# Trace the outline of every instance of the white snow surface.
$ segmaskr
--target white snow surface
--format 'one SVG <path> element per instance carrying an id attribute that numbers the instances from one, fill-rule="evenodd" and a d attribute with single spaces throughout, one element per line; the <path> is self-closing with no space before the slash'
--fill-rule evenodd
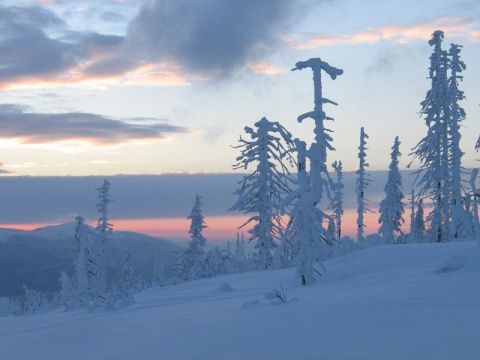
<path id="1" fill-rule="evenodd" d="M 154 287 L 136 295 L 134 304 L 128 307 L 107 312 L 81 309 L 69 311 L 56 310 L 38 314 L 0 318 L 0 359 L 103 359 L 369 359 L 464 359 L 480 359 L 480 250 L 476 241 L 459 243 L 380 246 L 345 255 L 325 262 L 328 271 L 314 285 L 301 287 L 292 269 L 234 274 L 167 287 Z M 286 303 L 266 297 L 274 288 L 281 290 L 280 283 L 288 291 Z"/>

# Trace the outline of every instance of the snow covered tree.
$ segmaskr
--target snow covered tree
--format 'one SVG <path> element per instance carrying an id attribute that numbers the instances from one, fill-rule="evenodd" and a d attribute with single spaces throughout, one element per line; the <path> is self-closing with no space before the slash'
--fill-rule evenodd
<path id="1" fill-rule="evenodd" d="M 204 261 L 204 248 L 206 240 L 202 234 L 203 230 L 207 227 L 202 214 L 202 209 L 203 204 L 199 195 L 196 195 L 196 198 L 190 214 L 186 218 L 191 221 L 189 232 L 191 239 L 186 250 L 179 256 L 176 272 L 181 281 L 191 281 L 206 277 L 205 276 Z"/>
<path id="2" fill-rule="evenodd" d="M 112 229 L 113 231 L 113 225 L 108 222 L 108 206 L 112 200 L 109 193 L 111 184 L 105 179 L 101 187 L 96 189 L 98 192 L 98 199 L 99 201 L 96 206 L 98 211 L 101 215 L 97 222 L 96 231 L 99 242 L 97 246 L 98 250 L 97 255 L 95 260 L 96 264 L 95 269 L 96 273 L 94 275 L 95 279 L 95 283 L 89 285 L 94 286 L 93 293 L 96 297 L 103 298 L 107 290 L 107 271 L 106 248 L 107 245 L 111 239 Z"/>
<path id="3" fill-rule="evenodd" d="M 368 201 L 365 197 L 365 191 L 368 185 L 372 181 L 368 178 L 369 174 L 366 172 L 366 168 L 370 166 L 366 161 L 366 151 L 367 149 L 366 144 L 367 144 L 366 140 L 368 136 L 365 132 L 362 126 L 360 133 L 360 142 L 358 158 L 359 158 L 359 168 L 356 172 L 357 176 L 358 175 L 356 183 L 357 206 L 357 241 L 360 242 L 364 240 L 364 230 L 365 226 L 364 221 L 364 214 L 368 212 L 373 212 L 368 208 L 367 203 Z"/>
<path id="4" fill-rule="evenodd" d="M 204 266 L 204 277 L 209 278 L 217 276 L 225 273 L 224 264 L 224 259 L 220 250 L 218 247 L 214 247 L 212 250 L 208 251 L 205 257 Z"/>
<path id="5" fill-rule="evenodd" d="M 131 263 L 131 251 L 125 248 L 124 253 L 124 262 L 121 275 L 120 286 L 119 288 L 121 293 L 122 299 L 125 305 L 129 305 L 129 304 L 133 303 L 133 296 L 137 291 L 137 285 L 139 281 L 134 272 L 133 267 Z"/>
<path id="6" fill-rule="evenodd" d="M 25 301 L 23 305 L 23 309 L 25 313 L 30 314 L 45 311 L 51 309 L 52 305 L 50 301 L 47 298 L 45 294 L 39 291 L 28 289 L 28 286 L 23 285 L 25 292 Z"/>
<path id="7" fill-rule="evenodd" d="M 408 236 L 408 242 L 410 243 L 414 243 L 418 242 L 418 236 L 416 227 L 414 226 L 415 222 L 416 206 L 416 201 L 415 192 L 413 188 L 411 189 L 410 206 L 411 210 L 410 217 L 410 230 Z"/>
<path id="8" fill-rule="evenodd" d="M 398 136 L 395 139 L 391 154 L 391 162 L 389 166 L 388 178 L 384 190 L 386 196 L 380 203 L 379 211 L 380 215 L 379 220 L 380 227 L 378 231 L 384 238 L 386 244 L 393 244 L 395 241 L 395 237 L 401 234 L 401 226 L 403 222 L 404 205 L 402 201 L 404 196 L 402 190 L 402 179 L 398 165 L 401 154 L 399 150 L 400 142 Z"/>
<path id="9" fill-rule="evenodd" d="M 315 272 L 314 265 L 317 261 L 321 261 L 322 253 L 322 239 L 326 239 L 326 231 L 323 226 L 323 222 L 326 215 L 321 210 L 316 207 L 315 197 L 309 175 L 306 169 L 306 143 L 295 138 L 296 144 L 298 170 L 298 189 L 289 194 L 285 200 L 285 204 L 293 204 L 290 221 L 285 236 L 292 241 L 296 257 L 295 259 L 297 268 L 296 273 L 301 280 L 302 285 L 311 284 L 315 282 L 314 276 Z"/>
<path id="10" fill-rule="evenodd" d="M 423 200 L 421 197 L 418 201 L 417 212 L 416 210 L 414 221 L 414 225 L 416 236 L 416 242 L 421 243 L 426 241 L 426 228 L 425 224 L 424 209 Z"/>
<path id="11" fill-rule="evenodd" d="M 325 190 L 329 196 L 329 185 L 331 181 L 327 167 L 327 150 L 334 150 L 331 141 L 330 130 L 325 127 L 324 120 L 334 120 L 323 112 L 323 103 L 338 104 L 322 96 L 322 88 L 321 75 L 324 70 L 333 80 L 344 71 L 334 67 L 318 58 L 312 58 L 306 61 L 297 62 L 292 71 L 309 68 L 313 71 L 314 93 L 314 110 L 301 115 L 296 119 L 300 122 L 307 118 L 311 118 L 315 124 L 314 131 L 315 137 L 307 152 L 305 143 L 297 140 L 296 144 L 301 147 L 297 149 L 298 163 L 298 189 L 290 194 L 285 200 L 285 204 L 292 204 L 291 218 L 286 236 L 292 238 L 298 249 L 297 266 L 297 274 L 301 279 L 303 285 L 312 284 L 314 280 L 314 263 L 322 261 L 332 251 L 324 251 L 326 246 L 332 246 L 331 240 L 327 235 L 324 223 L 331 224 L 332 217 L 316 207 L 321 201 Z M 310 171 L 305 170 L 309 159 Z"/>
<path id="12" fill-rule="evenodd" d="M 158 250 L 155 257 L 153 275 L 153 285 L 159 286 L 163 286 L 165 278 L 165 273 L 164 269 L 165 267 L 164 256 L 163 251 L 159 250 Z"/>
<path id="13" fill-rule="evenodd" d="M 465 99 L 464 92 L 458 89 L 459 81 L 463 81 L 463 76 L 459 75 L 462 71 L 466 69 L 466 65 L 460 59 L 461 45 L 451 44 L 449 52 L 451 73 L 448 82 L 448 101 L 450 105 L 450 116 L 448 123 L 449 135 L 448 142 L 450 159 L 451 193 L 451 225 L 452 237 L 455 239 L 462 238 L 466 238 L 472 226 L 469 217 L 462 204 L 462 194 L 461 177 L 462 171 L 461 160 L 463 153 L 460 149 L 460 122 L 464 120 L 466 116 L 464 109 L 460 106 L 459 101 Z"/>
<path id="14" fill-rule="evenodd" d="M 241 155 L 235 159 L 239 162 L 233 168 L 247 170 L 250 166 L 254 166 L 254 172 L 246 176 L 239 182 L 240 188 L 233 193 L 239 196 L 238 200 L 229 210 L 235 210 L 242 211 L 246 214 L 254 214 L 241 227 L 254 222 L 253 228 L 247 231 L 250 235 L 249 241 L 255 243 L 254 268 L 263 269 L 271 267 L 275 251 L 278 246 L 276 242 L 281 238 L 284 231 L 284 224 L 279 212 L 280 204 L 285 195 L 290 192 L 290 185 L 294 180 L 283 160 L 285 156 L 290 157 L 290 151 L 293 145 L 290 133 L 277 122 L 271 122 L 264 118 L 255 123 L 255 129 L 245 126 L 245 131 L 251 136 L 252 140 L 246 140 L 240 137 L 240 145 L 234 148 L 241 148 Z"/>
<path id="15" fill-rule="evenodd" d="M 89 227 L 85 224 L 85 220 L 82 216 L 78 216 L 75 218 L 76 222 L 74 240 L 74 267 L 73 286 L 75 289 L 76 294 L 80 302 L 86 305 L 91 297 L 89 287 L 89 255 L 92 250 L 89 246 L 88 236 L 89 232 Z"/>
<path id="16" fill-rule="evenodd" d="M 235 251 L 234 255 L 236 260 L 237 266 L 237 271 L 242 272 L 246 269 L 246 263 L 247 261 L 245 253 L 245 244 L 244 233 L 237 232 L 237 237 L 235 243 Z"/>
<path id="17" fill-rule="evenodd" d="M 332 165 L 336 174 L 336 182 L 332 184 L 332 199 L 331 203 L 330 208 L 333 212 L 333 216 L 335 220 L 335 237 L 336 241 L 340 241 L 342 235 L 341 233 L 342 217 L 344 212 L 343 207 L 343 200 L 344 196 L 343 191 L 344 187 L 343 182 L 342 161 L 335 161 Z"/>
<path id="18" fill-rule="evenodd" d="M 413 150 L 414 159 L 418 159 L 422 163 L 415 173 L 417 177 L 415 182 L 420 186 L 419 196 L 423 198 L 431 198 L 433 209 L 428 218 L 429 226 L 429 239 L 433 242 L 447 241 L 450 235 L 449 225 L 450 221 L 450 195 L 448 149 L 448 127 L 450 108 L 448 93 L 447 71 L 449 67 L 448 53 L 440 48 L 444 37 L 443 31 L 436 30 L 428 44 L 434 47 L 430 60 L 429 77 L 431 81 L 431 89 L 427 92 L 425 100 L 421 102 L 422 109 L 421 114 L 425 116 L 425 120 L 428 128 L 427 134 L 416 146 Z"/>
<path id="19" fill-rule="evenodd" d="M 480 226 L 478 208 L 478 198 L 480 195 L 477 190 L 475 183 L 479 170 L 476 168 L 472 170 L 470 181 L 470 186 L 472 191 L 473 197 L 472 203 L 473 213 L 474 231 L 476 238 L 480 246 Z"/>
<path id="20" fill-rule="evenodd" d="M 84 304 L 80 302 L 80 301 L 73 286 L 72 281 L 66 273 L 65 271 L 62 271 L 59 280 L 61 284 L 61 289 L 59 293 L 54 297 L 54 303 L 59 304 L 63 306 L 67 309 L 71 309 Z"/>
<path id="21" fill-rule="evenodd" d="M 429 44 L 434 47 L 433 53 L 430 58 L 431 62 L 429 73 L 432 83 L 431 88 L 427 93 L 426 98 L 422 103 L 422 113 L 425 117 L 428 128 L 427 134 L 417 145 L 413 150 L 414 159 L 420 159 L 421 165 L 416 174 L 420 190 L 419 197 L 429 198 L 433 208 L 427 219 L 430 226 L 428 232 L 430 241 L 437 242 L 444 242 L 454 239 L 467 237 L 471 228 L 470 219 L 463 205 L 461 178 L 462 171 L 461 160 L 463 153 L 460 149 L 460 122 L 464 120 L 466 115 L 459 102 L 465 98 L 463 91 L 459 90 L 458 86 L 463 77 L 459 74 L 467 68 L 460 58 L 461 45 L 452 44 L 449 51 L 442 50 L 441 46 L 444 36 L 443 31 L 437 30 L 433 34 Z"/>

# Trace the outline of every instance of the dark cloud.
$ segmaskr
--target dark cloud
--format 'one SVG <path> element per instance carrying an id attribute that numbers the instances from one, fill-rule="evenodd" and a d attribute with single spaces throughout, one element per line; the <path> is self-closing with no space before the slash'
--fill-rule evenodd
<path id="1" fill-rule="evenodd" d="M 147 64 L 173 64 L 184 74 L 218 77 L 229 75 L 253 62 L 264 59 L 273 53 L 282 42 L 281 38 L 288 30 L 292 22 L 310 0 L 291 1 L 287 0 L 208 0 L 204 1 L 188 0 L 149 0 L 141 7 L 139 13 L 131 22 L 126 36 L 100 34 L 95 32 L 70 32 L 65 22 L 47 9 L 39 6 L 0 6 L 0 87 L 7 87 L 11 84 L 19 85 L 23 82 L 71 82 L 80 81 L 93 77 L 118 77 Z M 121 20 L 115 13 L 104 13 L 106 21 Z"/>
<path id="2" fill-rule="evenodd" d="M 64 26 L 63 21 L 50 12 L 40 7 L 0 7 L 0 82 L 4 83 L 37 75 L 54 75 L 68 68 L 73 63 L 74 46 L 49 37 L 46 32 L 50 28 L 60 28 Z"/>
<path id="3" fill-rule="evenodd" d="M 74 81 L 83 79 L 82 68 L 87 62 L 118 50 L 123 40 L 122 36 L 106 35 L 90 32 L 74 32 L 67 29 L 65 23 L 53 13 L 39 6 L 0 6 L 0 86 L 7 86 L 12 83 L 43 81 Z M 72 70 L 77 75 L 77 79 L 71 75 Z"/>
<path id="4" fill-rule="evenodd" d="M 241 212 L 229 212 L 228 210 L 238 197 L 233 194 L 244 175 L 239 173 L 223 174 L 173 174 L 151 175 L 120 175 L 107 177 L 111 184 L 111 195 L 113 200 L 109 214 L 111 219 L 174 218 L 184 218 L 190 212 L 196 193 L 203 197 L 204 208 L 207 224 L 209 216 L 228 216 L 241 215 Z M 0 198 L 2 202 L 0 209 L 0 219 L 3 224 L 13 224 L 67 221 L 72 221 L 76 215 L 81 214 L 90 221 L 99 217 L 95 207 L 97 196 L 95 189 L 101 185 L 105 177 L 96 176 L 80 177 L 9 177 L 0 177 Z M 385 197 L 383 189 L 387 179 L 388 171 L 370 171 L 372 182 L 366 192 L 370 209 L 377 211 L 379 202 Z M 357 176 L 354 171 L 344 172 L 344 209 L 356 209 L 355 183 Z M 406 209 L 405 219 L 408 217 L 408 200 L 413 176 L 409 175 L 412 171 L 402 171 Z"/>
<path id="5" fill-rule="evenodd" d="M 100 115 L 87 113 L 61 113 L 53 114 L 26 112 L 23 106 L 12 104 L 1 104 L 0 109 L 0 137 L 18 139 L 24 143 L 45 143 L 69 140 L 81 140 L 103 145 L 146 139 L 163 139 L 170 133 L 188 133 L 188 129 L 163 123 L 158 120 L 149 119 L 148 123 L 143 122 L 111 119 Z"/>
<path id="6" fill-rule="evenodd" d="M 218 0 L 199 1 L 193 0 L 156 0 L 146 2 L 136 18 L 130 23 L 127 39 L 127 47 L 135 49 L 136 53 L 145 59 L 173 61 L 194 72 L 224 75 L 244 66 L 250 61 L 258 60 L 270 54 L 280 40 L 280 36 L 286 32 L 294 15 L 303 2 L 293 2 L 289 0 L 232 0 L 228 1 Z"/>
<path id="7" fill-rule="evenodd" d="M 233 193 L 243 175 L 239 174 L 165 174 L 163 175 L 120 175 L 107 177 L 111 185 L 111 196 L 114 201 L 111 203 L 109 217 L 115 219 L 170 218 L 186 218 L 191 210 L 196 194 L 203 196 L 205 216 L 239 215 L 226 211 L 236 201 Z M 99 176 L 77 177 L 10 177 L 0 177 L 0 198 L 2 202 L 0 209 L 0 219 L 3 224 L 14 224 L 44 222 L 72 221 L 79 213 L 90 221 L 99 217 L 96 207 L 98 193 L 94 190 L 100 186 L 105 178 Z"/>

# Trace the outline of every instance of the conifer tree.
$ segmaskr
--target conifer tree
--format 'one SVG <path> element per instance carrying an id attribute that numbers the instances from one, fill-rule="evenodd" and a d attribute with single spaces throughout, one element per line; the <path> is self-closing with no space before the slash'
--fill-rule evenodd
<path id="1" fill-rule="evenodd" d="M 86 304 L 91 296 L 89 292 L 90 287 L 89 284 L 89 255 L 91 252 L 88 241 L 88 236 L 89 230 L 82 216 L 76 216 L 76 222 L 74 240 L 74 270 L 73 285 L 79 299 L 82 303 Z"/>
<path id="2" fill-rule="evenodd" d="M 254 223 L 253 228 L 247 231 L 250 235 L 249 241 L 255 243 L 254 268 L 265 269 L 272 266 L 275 251 L 278 246 L 277 241 L 282 237 L 284 230 L 284 224 L 279 212 L 281 200 L 291 191 L 290 184 L 295 181 L 283 159 L 284 155 L 291 159 L 290 151 L 293 146 L 290 133 L 277 122 L 271 122 L 263 118 L 255 124 L 255 129 L 245 126 L 245 131 L 251 136 L 252 140 L 246 140 L 240 137 L 240 145 L 234 148 L 241 148 L 241 155 L 236 158 L 237 162 L 233 169 L 248 169 L 251 165 L 254 169 L 253 173 L 246 176 L 239 182 L 240 188 L 233 193 L 239 196 L 238 200 L 229 210 L 237 210 L 242 211 L 246 214 L 254 214 L 241 227 Z"/>
<path id="3" fill-rule="evenodd" d="M 206 241 L 205 237 L 203 235 L 203 230 L 207 227 L 202 214 L 202 208 L 203 204 L 201 201 L 202 197 L 196 195 L 195 201 L 190 214 L 186 218 L 191 221 L 189 232 L 191 239 L 186 249 L 179 259 L 180 271 L 179 277 L 180 275 L 181 280 L 191 281 L 206 277 L 205 276 L 204 261 L 204 248 Z"/>
<path id="4" fill-rule="evenodd" d="M 237 270 L 242 273 L 245 269 L 246 265 L 245 244 L 244 233 L 242 232 L 237 232 L 237 237 L 235 243 L 235 253 L 234 255 L 236 260 L 237 266 Z"/>
<path id="5" fill-rule="evenodd" d="M 159 286 L 163 286 L 165 278 L 164 273 L 165 264 L 164 259 L 163 251 L 159 250 L 158 250 L 155 257 L 153 275 L 153 285 Z"/>
<path id="6" fill-rule="evenodd" d="M 418 238 L 417 230 L 415 226 L 416 203 L 415 192 L 413 188 L 411 189 L 410 206 L 411 210 L 410 215 L 410 229 L 408 237 L 408 242 L 413 243 L 414 243 L 418 242 L 417 238 Z"/>
<path id="7" fill-rule="evenodd" d="M 325 127 L 325 121 L 334 119 L 327 116 L 323 110 L 323 103 L 338 104 L 328 99 L 323 97 L 321 76 L 323 71 L 335 80 L 337 76 L 343 74 L 343 70 L 334 67 L 318 58 L 312 58 L 306 61 L 297 62 L 292 71 L 309 68 L 313 71 L 314 94 L 314 110 L 301 115 L 296 119 L 300 122 L 310 117 L 315 123 L 314 131 L 315 137 L 307 152 L 305 143 L 296 140 L 296 144 L 302 144 L 300 150 L 297 149 L 299 186 L 297 190 L 287 197 L 284 204 L 291 204 L 293 208 L 286 236 L 292 238 L 297 245 L 298 252 L 297 265 L 297 273 L 303 285 L 312 284 L 314 280 L 314 263 L 323 261 L 332 251 L 322 251 L 333 245 L 332 239 L 328 235 L 324 225 L 331 224 L 332 217 L 317 207 L 325 193 L 330 196 L 329 185 L 331 181 L 327 167 L 327 150 L 335 150 L 331 144 L 332 139 L 330 135 L 331 131 Z M 310 167 L 309 171 L 306 170 L 307 160 Z"/>
<path id="8" fill-rule="evenodd" d="M 332 165 L 336 174 L 336 182 L 332 186 L 332 199 L 330 207 L 333 211 L 333 216 L 335 220 L 335 237 L 336 241 L 341 241 L 342 232 L 341 234 L 342 217 L 344 212 L 343 207 L 343 196 L 344 198 L 343 189 L 344 187 L 343 182 L 342 161 L 335 161 Z"/>
<path id="9" fill-rule="evenodd" d="M 466 116 L 464 109 L 460 106 L 459 101 L 465 99 L 464 92 L 458 89 L 459 82 L 464 79 L 460 74 L 466 67 L 465 63 L 460 60 L 461 45 L 451 44 L 449 52 L 451 73 L 448 82 L 448 101 L 450 105 L 449 132 L 448 145 L 450 150 L 451 202 L 451 219 L 452 223 L 451 228 L 453 239 L 466 238 L 472 225 L 462 204 L 462 195 L 461 176 L 462 172 L 461 159 L 463 154 L 459 146 L 461 137 L 460 132 L 460 122 L 464 120 Z"/>
<path id="10" fill-rule="evenodd" d="M 379 210 L 380 216 L 378 221 L 380 225 L 378 232 L 384 237 L 386 244 L 393 244 L 395 241 L 395 236 L 401 234 L 401 226 L 404 221 L 403 216 L 404 210 L 402 186 L 402 180 L 398 165 L 401 154 L 399 150 L 400 142 L 398 136 L 395 139 L 391 154 L 391 162 L 389 166 L 388 178 L 384 190 L 386 197 L 381 201 Z"/>
<path id="11" fill-rule="evenodd" d="M 470 180 L 470 184 L 471 190 L 473 195 L 471 196 L 473 197 L 472 202 L 474 230 L 475 236 L 480 246 L 480 225 L 478 209 L 478 197 L 480 196 L 475 184 L 476 179 L 478 175 L 479 170 L 476 168 L 472 170 Z"/>
<path id="12" fill-rule="evenodd" d="M 110 183 L 105 179 L 101 187 L 96 189 L 98 192 L 98 199 L 99 201 L 96 206 L 98 211 L 101 215 L 97 222 L 96 231 L 98 235 L 99 243 L 98 245 L 99 249 L 95 261 L 97 262 L 95 278 L 96 278 L 95 290 L 94 291 L 95 295 L 103 299 L 107 289 L 107 272 L 106 249 L 107 244 L 110 242 L 113 228 L 113 225 L 108 222 L 108 207 L 111 201 L 110 194 Z"/>
<path id="13" fill-rule="evenodd" d="M 365 226 L 364 221 L 364 214 L 368 212 L 372 212 L 367 205 L 368 201 L 365 197 L 365 191 L 368 185 L 372 181 L 368 178 L 369 174 L 366 172 L 366 168 L 370 166 L 366 161 L 366 151 L 367 149 L 366 144 L 367 144 L 366 140 L 368 136 L 365 132 L 362 126 L 360 133 L 360 141 L 358 159 L 359 157 L 359 168 L 356 172 L 357 176 L 358 175 L 356 183 L 357 207 L 357 241 L 360 242 L 364 240 L 364 230 Z"/>
<path id="14" fill-rule="evenodd" d="M 314 274 L 315 274 L 314 266 L 315 262 L 321 260 L 322 253 L 321 249 L 322 245 L 322 239 L 326 239 L 326 231 L 322 226 L 325 215 L 321 210 L 314 206 L 315 195 L 312 188 L 312 183 L 306 168 L 306 144 L 302 141 L 295 139 L 296 145 L 298 170 L 298 188 L 289 194 L 285 200 L 285 204 L 294 204 L 291 213 L 291 220 L 285 234 L 286 238 L 292 239 L 292 245 L 295 249 L 296 273 L 301 280 L 302 285 L 308 285 L 315 282 Z"/>
<path id="15" fill-rule="evenodd" d="M 130 250 L 126 249 L 124 251 L 124 262 L 121 275 L 120 288 L 121 294 L 124 302 L 127 306 L 133 302 L 133 296 L 137 289 L 136 288 L 138 283 L 138 279 L 135 275 L 133 267 L 131 261 L 131 257 L 132 255 Z"/>
<path id="16" fill-rule="evenodd" d="M 448 149 L 448 127 L 450 108 L 448 101 L 448 92 L 447 71 L 449 67 L 449 59 L 446 51 L 442 50 L 441 46 L 444 36 L 442 31 L 436 30 L 428 44 L 434 47 L 430 60 L 429 77 L 431 81 L 431 89 L 427 92 L 425 100 L 421 102 L 422 109 L 421 114 L 425 116 L 426 124 L 428 128 L 427 134 L 416 146 L 413 150 L 414 159 L 418 159 L 422 164 L 415 173 L 417 177 L 415 182 L 420 186 L 419 198 L 431 198 L 433 209 L 428 217 L 430 241 L 435 242 L 447 241 L 449 237 L 450 211 L 450 195 Z"/>
<path id="17" fill-rule="evenodd" d="M 423 200 L 421 197 L 418 201 L 417 212 L 416 210 L 414 221 L 415 232 L 417 236 L 416 241 L 416 242 L 421 243 L 426 241 L 426 230 L 424 214 L 424 209 Z"/>

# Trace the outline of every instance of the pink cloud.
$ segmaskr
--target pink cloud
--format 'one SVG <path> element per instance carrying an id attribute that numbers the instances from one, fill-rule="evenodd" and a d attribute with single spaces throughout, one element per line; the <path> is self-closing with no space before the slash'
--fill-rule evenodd
<path id="1" fill-rule="evenodd" d="M 156 64 L 148 64 L 132 69 L 125 73 L 94 75 L 86 75 L 82 67 L 72 67 L 57 76 L 25 76 L 18 78 L 11 82 L 0 83 L 0 90 L 13 90 L 42 89 L 60 87 L 76 87 L 99 88 L 104 88 L 109 85 L 158 86 L 189 86 L 190 83 L 185 76 L 174 67 L 163 66 Z"/>
<path id="2" fill-rule="evenodd" d="M 473 20 L 464 18 L 445 17 L 432 21 L 428 21 L 408 26 L 394 26 L 378 28 L 373 28 L 353 34 L 334 35 L 321 33 L 306 33 L 298 35 L 290 35 L 284 39 L 290 47 L 300 50 L 311 49 L 319 47 L 342 45 L 365 44 L 373 44 L 383 40 L 388 41 L 393 41 L 400 44 L 405 44 L 415 40 L 428 40 L 436 29 L 441 29 L 451 37 L 466 37 L 469 41 L 476 42 L 480 42 L 480 30 L 475 30 L 478 26 Z"/>
<path id="3" fill-rule="evenodd" d="M 249 68 L 256 74 L 271 75 L 273 75 L 285 72 L 286 71 L 282 69 L 269 64 L 264 62 L 261 62 L 257 63 L 250 63 L 246 66 Z"/>

